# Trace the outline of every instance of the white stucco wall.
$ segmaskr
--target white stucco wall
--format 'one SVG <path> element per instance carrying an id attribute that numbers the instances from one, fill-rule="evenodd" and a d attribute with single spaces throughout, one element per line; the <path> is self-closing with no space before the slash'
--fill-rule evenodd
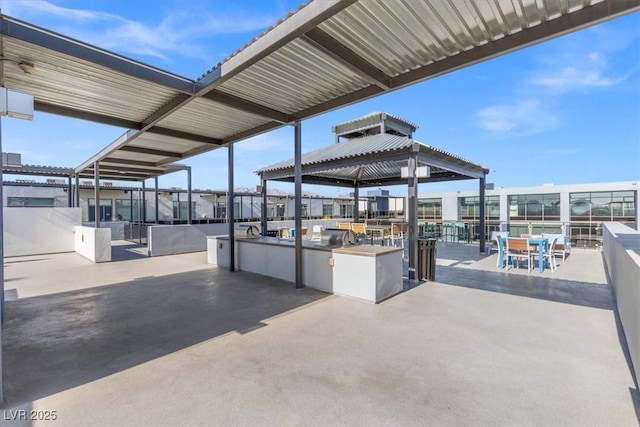
<path id="1" fill-rule="evenodd" d="M 74 252 L 74 227 L 81 224 L 81 210 L 77 208 L 38 208 L 19 207 L 15 208 L 4 208 L 4 254 L 8 257 L 51 253 Z"/>
<path id="2" fill-rule="evenodd" d="M 616 299 L 616 303 L 633 364 L 636 378 L 640 380 L 640 232 L 621 224 L 609 222 L 604 224 L 603 237 L 603 254 Z"/>
<path id="3" fill-rule="evenodd" d="M 96 263 L 111 261 L 111 229 L 107 228 L 101 228 L 97 229 L 92 227 L 76 226 L 75 229 L 74 246 L 77 253 Z"/>

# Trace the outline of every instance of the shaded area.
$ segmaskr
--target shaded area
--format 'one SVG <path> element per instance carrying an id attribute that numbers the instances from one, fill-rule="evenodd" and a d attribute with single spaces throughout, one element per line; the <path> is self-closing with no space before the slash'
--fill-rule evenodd
<path id="1" fill-rule="evenodd" d="M 131 260 L 136 259 L 147 258 L 147 247 L 142 244 L 126 242 L 127 243 L 112 244 L 111 249 L 111 261 L 113 262 Z"/>
<path id="2" fill-rule="evenodd" d="M 312 289 L 295 290 L 289 283 L 245 273 L 234 273 L 218 270 L 201 270 L 192 272 L 159 277 L 148 277 L 129 282 L 6 302 L 4 338 L 4 355 L 5 407 L 12 407 L 87 383 L 201 342 L 232 332 L 246 333 L 264 326 L 263 320 L 318 300 L 329 295 Z"/>
<path id="3" fill-rule="evenodd" d="M 523 275 L 509 274 L 503 271 L 497 272 L 458 268 L 454 266 L 445 266 L 439 265 L 436 270 L 436 281 L 440 283 L 514 295 L 601 309 L 613 310 L 615 305 L 611 286 L 587 283 L 580 281 L 569 280 L 552 277 L 545 277 L 538 275 Z"/>

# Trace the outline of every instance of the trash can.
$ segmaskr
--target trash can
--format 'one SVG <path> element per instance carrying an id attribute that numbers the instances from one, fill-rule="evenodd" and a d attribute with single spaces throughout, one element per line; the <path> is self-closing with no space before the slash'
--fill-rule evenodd
<path id="1" fill-rule="evenodd" d="M 431 238 L 418 238 L 418 263 L 417 267 L 418 279 L 421 280 L 435 281 L 436 259 L 437 247 L 436 249 L 437 239 Z"/>

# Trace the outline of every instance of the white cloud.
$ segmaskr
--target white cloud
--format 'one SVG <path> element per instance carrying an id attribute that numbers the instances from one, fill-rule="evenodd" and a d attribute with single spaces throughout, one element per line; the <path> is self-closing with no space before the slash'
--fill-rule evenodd
<path id="1" fill-rule="evenodd" d="M 212 54 L 207 54 L 207 44 L 197 42 L 213 35 L 256 32 L 274 23 L 277 17 L 246 11 L 240 13 L 236 10 L 230 9 L 226 12 L 217 9 L 215 14 L 201 8 L 188 8 L 184 10 L 167 10 L 159 22 L 151 23 L 136 21 L 118 15 L 92 10 L 61 7 L 45 0 L 21 0 L 1 1 L 3 13 L 27 20 L 46 18 L 48 22 L 47 27 L 103 48 L 129 54 L 143 55 L 169 60 L 177 55 L 182 55 L 214 62 L 227 54 L 216 53 L 217 58 L 212 58 Z M 229 7 L 235 7 L 232 2 Z M 100 3 L 94 3 L 99 7 Z"/>
<path id="2" fill-rule="evenodd" d="M 618 84 L 625 80 L 626 76 L 615 76 L 608 73 L 609 64 L 605 55 L 598 52 L 589 52 L 587 54 L 564 61 L 564 65 L 558 65 L 542 71 L 535 73 L 529 81 L 533 85 L 549 89 L 555 94 L 559 94 L 593 88 L 604 88 L 613 86 Z"/>
<path id="3" fill-rule="evenodd" d="M 481 128 L 495 134 L 512 135 L 524 136 L 544 132 L 559 126 L 559 118 L 549 112 L 546 106 L 535 100 L 522 100 L 509 104 L 495 105 L 487 107 L 479 111 L 477 114 Z"/>

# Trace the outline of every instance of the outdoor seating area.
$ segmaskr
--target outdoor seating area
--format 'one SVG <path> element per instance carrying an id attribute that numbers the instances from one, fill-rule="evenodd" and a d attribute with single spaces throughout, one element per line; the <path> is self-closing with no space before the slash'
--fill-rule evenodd
<path id="1" fill-rule="evenodd" d="M 569 241 L 563 234 L 544 234 L 538 235 L 522 234 L 518 237 L 509 235 L 509 232 L 493 232 L 490 239 L 491 243 L 487 252 L 490 256 L 493 250 L 497 252 L 497 259 L 496 266 L 507 271 L 513 268 L 519 269 L 521 265 L 521 261 L 526 261 L 527 272 L 532 272 L 536 266 L 540 274 L 547 270 L 553 272 L 558 268 L 558 258 L 562 258 L 564 264 L 571 249 Z"/>

